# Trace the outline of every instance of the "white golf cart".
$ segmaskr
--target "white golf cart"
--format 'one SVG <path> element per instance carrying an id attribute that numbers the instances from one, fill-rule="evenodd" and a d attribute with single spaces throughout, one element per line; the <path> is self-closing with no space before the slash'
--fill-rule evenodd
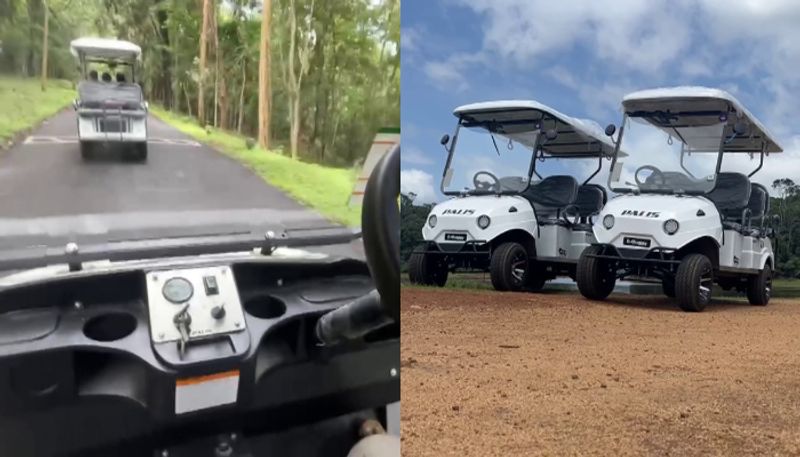
<path id="1" fill-rule="evenodd" d="M 139 161 L 147 160 L 147 119 L 148 103 L 144 101 L 142 89 L 136 82 L 136 66 L 141 57 L 141 48 L 133 43 L 119 40 L 84 37 L 71 41 L 71 52 L 78 59 L 82 80 L 78 86 L 78 96 L 73 105 L 77 113 L 78 138 L 80 143 L 81 154 L 84 159 L 91 159 L 99 147 L 107 148 L 112 145 L 122 149 L 124 156 Z"/>
<path id="2" fill-rule="evenodd" d="M 412 283 L 443 286 L 451 270 L 489 271 L 496 290 L 539 291 L 546 281 L 560 275 L 574 276 L 576 262 L 583 249 L 595 242 L 591 229 L 593 216 L 599 213 L 606 200 L 606 192 L 602 186 L 587 183 L 601 170 L 603 158 L 610 159 L 615 146 L 595 122 L 573 118 L 535 101 L 493 101 L 462 106 L 453 111 L 459 122 L 452 140 L 446 135 L 441 139 L 448 152 L 440 191 L 453 198 L 434 206 L 422 231 L 425 243 L 414 250 L 409 259 L 409 278 Z M 597 167 L 582 184 L 567 174 L 571 171 L 558 159 L 597 159 Z M 543 177 L 536 171 L 537 163 L 554 160 L 558 174 Z"/>
<path id="3" fill-rule="evenodd" d="M 578 263 L 576 280 L 581 293 L 589 299 L 602 300 L 612 292 L 617 278 L 655 278 L 661 280 L 665 295 L 677 298 L 683 311 L 702 311 L 709 302 L 714 281 L 724 289 L 746 292 L 751 305 L 766 305 L 769 300 L 774 263 L 771 222 L 768 218 L 769 196 L 767 188 L 749 180 L 761 167 L 765 155 L 783 151 L 760 122 L 731 95 L 721 90 L 698 87 L 677 87 L 641 91 L 627 95 L 623 100 L 624 118 L 616 144 L 627 152 L 625 160 L 616 155 L 609 176 L 609 188 L 620 194 L 605 206 L 593 229 L 598 243 L 585 250 Z M 727 169 L 755 169 L 747 175 L 734 172 L 721 172 L 724 157 Z M 612 136 L 615 128 L 611 125 L 605 130 Z M 753 164 L 755 156 L 759 157 L 758 165 Z"/>

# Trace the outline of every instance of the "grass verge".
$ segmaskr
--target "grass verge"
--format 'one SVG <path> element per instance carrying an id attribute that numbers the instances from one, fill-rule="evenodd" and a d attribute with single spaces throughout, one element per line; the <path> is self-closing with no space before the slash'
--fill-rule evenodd
<path id="1" fill-rule="evenodd" d="M 61 80 L 48 80 L 47 90 L 42 92 L 39 78 L 26 78 L 0 75 L 0 145 L 4 144 L 10 140 L 17 134 L 34 126 L 53 115 L 68 105 L 76 96 L 75 90 L 71 86 L 70 82 Z"/>
<path id="2" fill-rule="evenodd" d="M 152 105 L 150 111 L 162 120 L 186 134 L 217 149 L 247 166 L 268 183 L 281 189 L 298 201 L 316 210 L 326 217 L 336 222 L 352 227 L 361 225 L 361 206 L 353 207 L 347 206 L 357 175 L 357 170 L 331 167 L 297 161 L 285 156 L 256 147 L 248 149 L 246 145 L 246 137 L 218 129 L 211 128 L 207 131 L 196 123 L 194 118 L 174 113 Z"/>

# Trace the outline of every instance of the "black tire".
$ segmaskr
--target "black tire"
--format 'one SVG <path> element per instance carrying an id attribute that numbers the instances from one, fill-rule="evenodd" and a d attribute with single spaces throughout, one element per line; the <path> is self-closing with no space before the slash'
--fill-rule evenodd
<path id="1" fill-rule="evenodd" d="M 675 286 L 675 277 L 666 277 L 662 279 L 662 291 L 667 297 L 674 298 L 676 297 Z"/>
<path id="2" fill-rule="evenodd" d="M 616 277 L 614 273 L 611 269 L 611 263 L 607 260 L 589 256 L 600 254 L 603 250 L 601 246 L 589 246 L 584 250 L 579 258 L 576 269 L 576 280 L 578 288 L 582 295 L 591 300 L 603 300 L 608 297 L 615 287 Z"/>
<path id="3" fill-rule="evenodd" d="M 447 283 L 448 271 L 447 265 L 442 262 L 441 256 L 429 254 L 415 250 L 409 257 L 408 265 L 409 271 L 408 270 L 409 279 L 412 284 L 442 287 Z"/>
<path id="4" fill-rule="evenodd" d="M 770 300 L 772 285 L 772 271 L 770 265 L 768 264 L 756 275 L 749 276 L 747 282 L 747 296 L 750 304 L 758 306 L 766 306 Z"/>
<path id="5" fill-rule="evenodd" d="M 90 160 L 94 158 L 95 154 L 94 145 L 89 142 L 81 141 L 79 144 L 80 148 L 81 158 L 84 160 Z"/>
<path id="6" fill-rule="evenodd" d="M 703 310 L 710 301 L 713 288 L 713 267 L 711 262 L 705 255 L 699 254 L 690 254 L 683 258 L 678 268 L 675 280 L 675 288 L 676 296 L 679 301 L 679 305 L 682 310 L 690 312 L 699 312 Z"/>
<path id="7" fill-rule="evenodd" d="M 528 253 L 524 246 L 516 242 L 507 242 L 501 244 L 493 250 L 490 263 L 490 271 L 491 281 L 495 289 L 501 291 L 520 291 L 525 290 L 528 285 L 531 270 L 529 260 Z"/>

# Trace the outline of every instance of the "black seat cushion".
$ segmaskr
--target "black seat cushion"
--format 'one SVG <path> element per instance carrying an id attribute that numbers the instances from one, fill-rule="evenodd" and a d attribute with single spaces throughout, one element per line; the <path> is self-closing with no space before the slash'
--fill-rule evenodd
<path id="1" fill-rule="evenodd" d="M 741 220 L 743 210 L 747 207 L 750 199 L 751 187 L 750 182 L 747 176 L 740 173 L 726 172 L 722 172 L 717 176 L 716 187 L 706 196 L 715 204 L 723 219 Z"/>
<path id="2" fill-rule="evenodd" d="M 548 176 L 535 184 L 530 186 L 522 195 L 532 203 L 536 212 L 537 218 L 541 220 L 557 218 L 560 211 L 574 203 L 578 192 L 578 183 L 574 177 L 563 175 Z"/>

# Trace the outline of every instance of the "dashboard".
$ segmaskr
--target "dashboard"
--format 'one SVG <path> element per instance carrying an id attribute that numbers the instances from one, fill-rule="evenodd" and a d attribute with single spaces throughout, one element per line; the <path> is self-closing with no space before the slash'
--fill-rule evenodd
<path id="1" fill-rule="evenodd" d="M 399 400 L 399 324 L 393 324 L 366 335 L 363 339 L 331 347 L 319 346 L 313 330 L 320 316 L 369 292 L 374 287 L 365 263 L 354 260 L 269 259 L 265 260 L 206 261 L 193 264 L 147 266 L 111 271 L 97 271 L 0 288 L 0 455 L 113 455 L 129 455 L 163 446 L 197 433 L 218 433 L 232 430 L 255 434 L 268 433 L 348 414 L 380 415 L 381 409 Z"/>

